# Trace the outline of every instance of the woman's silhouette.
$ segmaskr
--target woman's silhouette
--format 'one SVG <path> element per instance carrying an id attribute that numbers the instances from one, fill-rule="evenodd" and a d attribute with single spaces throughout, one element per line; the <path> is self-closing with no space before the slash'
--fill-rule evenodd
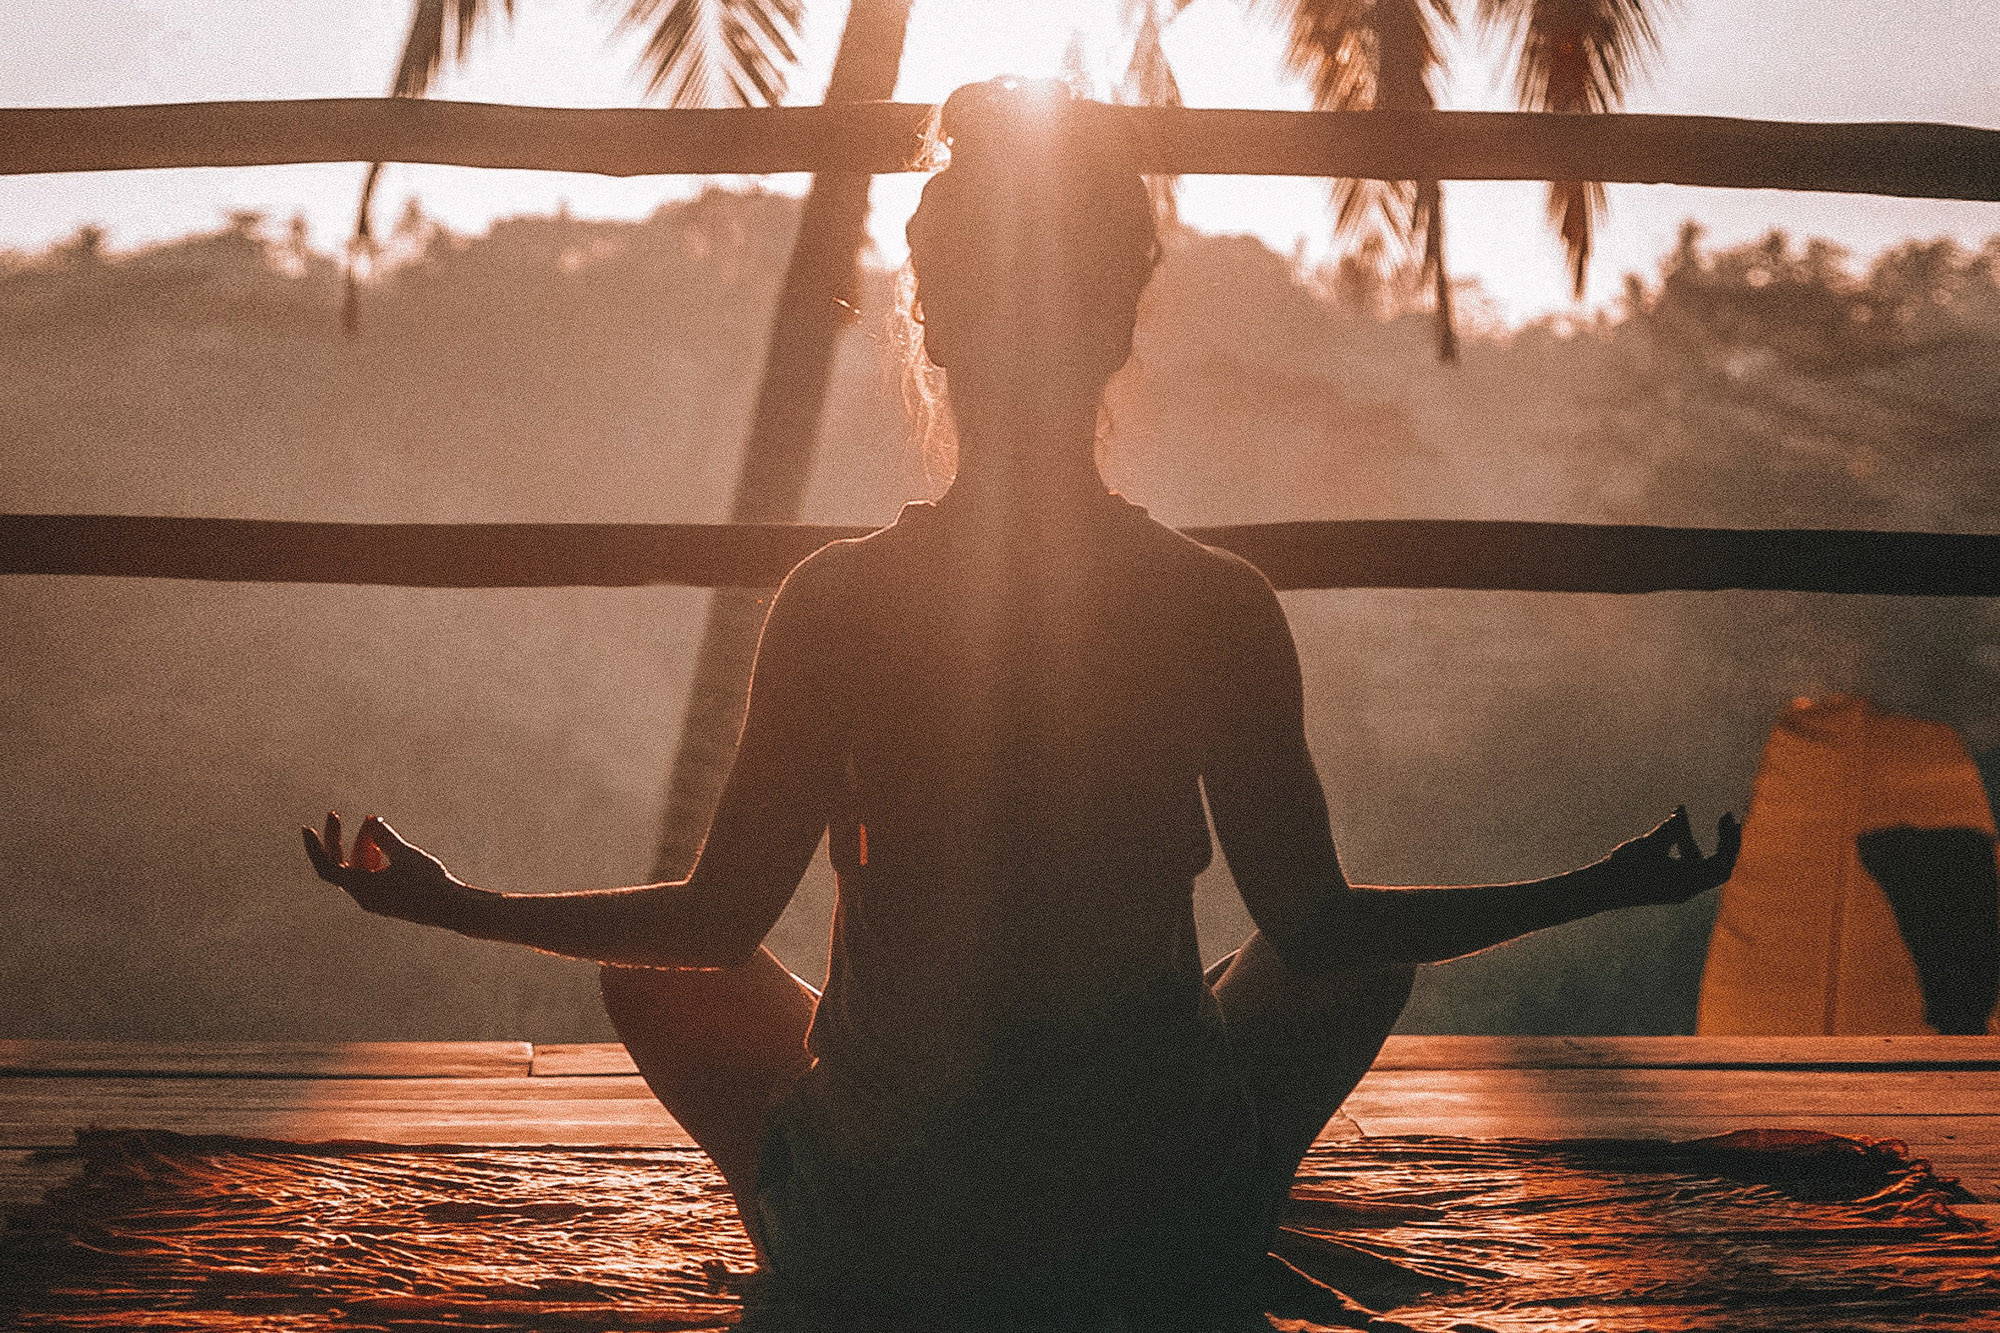
<path id="1" fill-rule="evenodd" d="M 1123 364 L 1157 248 L 1150 194 L 1119 147 L 1059 88 L 998 81 L 956 92 L 942 113 L 952 164 L 929 181 L 908 232 L 925 355 L 944 375 L 961 455 L 950 491 L 868 538 L 831 544 L 793 569 L 769 609 L 736 762 L 697 865 L 684 882 L 548 896 L 472 889 L 372 817 L 345 861 L 337 818 L 305 838 L 318 872 L 372 911 L 603 963 L 607 1010 L 652 1089 L 722 1169 L 769 1264 L 768 1304 L 830 1328 L 1209 1329 L 1260 1309 L 1266 1238 L 1300 1157 L 1372 1061 L 1408 995 L 1413 968 L 1611 907 L 1682 900 L 1725 879 L 1736 841 L 1728 820 L 1716 856 L 1703 858 L 1682 813 L 1591 867 L 1533 883 L 1422 889 L 1355 888 L 1343 879 L 1303 726 L 1299 668 L 1283 612 L 1267 580 L 1244 560 L 1189 541 L 1104 487 L 1092 458 L 1104 382 Z M 840 882 L 827 987 L 819 996 L 760 946 L 826 832 Z M 1196 950 L 1191 881 L 1210 859 L 1210 819 L 1258 931 L 1205 975 Z"/>

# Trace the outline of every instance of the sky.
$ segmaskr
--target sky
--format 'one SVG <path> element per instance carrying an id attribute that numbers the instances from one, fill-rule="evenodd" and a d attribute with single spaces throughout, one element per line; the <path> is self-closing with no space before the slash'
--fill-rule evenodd
<path id="1" fill-rule="evenodd" d="M 1862 0 L 1682 0 L 1662 7 L 1662 51 L 1628 101 L 1628 110 L 1795 119 L 1940 121 L 2000 128 L 2000 0 L 1916 0 L 1890 7 Z M 0 7 L 0 105 L 43 106 L 380 95 L 396 56 L 411 0 L 22 0 Z M 1830 239 L 1864 257 L 1907 237 L 1952 237 L 1974 246 L 2000 231 L 2000 205 L 1848 195 L 1613 185 L 1581 308 L 1571 302 L 1560 249 L 1544 221 L 1539 185 L 1463 181 L 1448 185 L 1449 255 L 1457 275 L 1477 278 L 1507 322 L 1587 308 L 1616 296 L 1626 272 L 1649 273 L 1686 218 L 1700 222 L 1719 244 L 1751 239 L 1774 227 Z M 332 165 L 0 177 L 0 248 L 34 249 L 95 223 L 124 247 L 215 226 L 232 209 L 306 216 L 316 242 L 333 249 L 346 234 L 360 167 Z M 619 37 L 596 0 L 520 0 L 517 23 L 479 45 L 467 70 L 448 77 L 435 95 L 475 100 L 573 106 L 641 104 L 641 86 L 628 74 L 634 41 Z M 936 101 L 957 84 L 1002 73 L 1052 74 L 1074 28 L 1090 39 L 1108 34 L 1117 0 L 917 0 L 898 98 Z M 581 175 L 402 166 L 391 169 L 383 197 L 391 211 L 410 193 L 453 228 L 477 232 L 493 217 L 566 205 L 578 216 L 638 216 L 702 186 L 690 178 L 605 179 Z M 1166 45 L 1190 105 L 1303 107 L 1304 92 L 1280 73 L 1278 34 L 1237 0 L 1197 0 L 1168 30 Z M 1257 233 L 1279 250 L 1321 258 L 1332 244 L 1322 181 L 1209 177 L 1183 183 L 1183 219 L 1204 231 Z M 1497 46 L 1468 32 L 1454 42 L 1444 107 L 1506 109 L 1510 92 Z M 807 36 L 808 60 L 787 101 L 817 102 L 846 5 L 815 0 Z M 876 182 L 874 235 L 883 260 L 900 262 L 900 225 L 915 201 L 915 177 L 882 177 Z M 797 191 L 800 178 L 769 177 L 769 186 Z M 1097 42 L 1107 75 L 1114 57 Z"/>

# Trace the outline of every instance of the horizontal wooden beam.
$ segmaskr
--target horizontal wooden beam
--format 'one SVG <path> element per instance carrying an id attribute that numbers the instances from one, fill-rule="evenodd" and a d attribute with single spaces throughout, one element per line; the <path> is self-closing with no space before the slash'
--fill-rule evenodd
<path id="1" fill-rule="evenodd" d="M 1371 1067 L 1372 1071 L 1453 1071 L 1513 1069 L 1780 1070 L 2000 1070 L 2000 1036 L 1638 1036 L 1634 1037 L 1433 1035 L 1401 1034 L 1390 1036 Z M 626 1047 L 615 1043 L 536 1043 L 531 1054 L 534 1076 L 630 1076 L 638 1072 Z M 50 1068 L 69 1044 L 48 1042 Z"/>
<path id="2" fill-rule="evenodd" d="M 532 1047 L 524 1041 L 363 1041 L 359 1042 L 58 1040 L 0 1039 L 0 1075 L 42 1075 L 164 1077 L 327 1078 L 499 1078 L 528 1076 L 532 1070 Z"/>
<path id="3" fill-rule="evenodd" d="M 1157 172 L 1378 178 L 1572 180 L 1806 190 L 2000 201 L 2000 130 L 1924 123 L 1804 123 L 1698 116 L 1476 112 L 1298 112 L 1231 109 L 1094 106 L 1091 112 L 1123 123 L 1146 170 Z M 746 109 L 562 109 L 416 99 L 374 98 L 0 110 L 0 174 L 319 162 L 386 161 L 583 172 L 613 176 L 909 170 L 931 106 L 881 103 Z"/>
<path id="4" fill-rule="evenodd" d="M 645 524 L 366 524 L 137 516 L 0 514 L 0 575 L 81 575 L 446 588 L 693 586 L 771 587 L 799 560 L 828 541 L 869 532 L 858 526 Z M 1190 528 L 1189 535 L 1252 560 L 1282 589 L 1401 588 L 1609 593 L 1744 589 L 1881 595 L 2000 596 L 2000 535 L 1826 530 L 1751 530 L 1469 520 L 1351 520 Z"/>

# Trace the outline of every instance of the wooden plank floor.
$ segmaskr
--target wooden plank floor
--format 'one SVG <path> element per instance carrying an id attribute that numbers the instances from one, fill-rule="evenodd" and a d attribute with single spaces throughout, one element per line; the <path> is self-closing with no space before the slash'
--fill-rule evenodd
<path id="1" fill-rule="evenodd" d="M 2000 1037 L 1721 1038 L 1513 1038 L 1396 1036 L 1328 1131 L 1331 1136 L 1432 1133 L 1488 1137 L 1691 1137 L 1753 1127 L 1798 1127 L 1903 1141 L 1988 1202 L 2000 1201 Z M 29 1159 L 33 1150 L 67 1145 L 80 1126 L 147 1127 L 300 1139 L 357 1138 L 402 1142 L 685 1144 L 686 1136 L 649 1095 L 620 1047 L 486 1042 L 306 1044 L 0 1041 L 0 1202 L 33 1197 L 62 1167 Z M 1976 1211 L 2000 1217 L 2000 1204 Z"/>

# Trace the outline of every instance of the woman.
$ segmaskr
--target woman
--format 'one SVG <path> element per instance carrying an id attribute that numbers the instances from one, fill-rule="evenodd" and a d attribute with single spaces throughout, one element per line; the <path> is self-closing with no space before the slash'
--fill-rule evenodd
<path id="1" fill-rule="evenodd" d="M 961 452 L 951 488 L 870 537 L 828 545 L 792 571 L 770 607 L 735 765 L 696 868 L 681 882 L 566 894 L 517 896 L 472 888 L 372 817 L 345 861 L 337 818 L 305 838 L 316 869 L 371 911 L 603 963 L 606 1008 L 652 1090 L 720 1166 L 769 1265 L 768 1304 L 827 1328 L 1208 1329 L 1260 1308 L 1266 1240 L 1299 1159 L 1373 1059 L 1407 997 L 1414 968 L 1612 907 L 1680 901 L 1727 878 L 1737 831 L 1725 817 L 1717 855 L 1703 857 L 1681 813 L 1592 866 L 1536 883 L 1390 890 L 1347 885 L 1303 729 L 1299 668 L 1273 589 L 1247 562 L 1188 540 L 1105 488 L 1093 459 L 1104 382 L 1128 359 L 1137 304 L 1158 253 L 1150 195 L 1126 157 L 1060 90 L 999 81 L 955 93 L 942 114 L 952 164 L 929 181 L 908 230 L 923 355 L 943 376 Z M 826 991 L 817 995 L 760 946 L 827 831 L 840 890 Z M 1202 795 L 1257 932 L 1205 975 L 1197 956 L 1190 890 L 1212 847 Z"/>

